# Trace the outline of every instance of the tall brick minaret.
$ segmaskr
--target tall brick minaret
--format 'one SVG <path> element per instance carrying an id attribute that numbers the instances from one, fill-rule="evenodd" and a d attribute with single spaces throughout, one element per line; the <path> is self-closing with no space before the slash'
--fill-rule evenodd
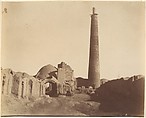
<path id="1" fill-rule="evenodd" d="M 97 18 L 97 14 L 95 13 L 95 9 L 93 6 L 93 12 L 91 16 L 91 25 L 90 40 L 90 49 L 89 62 L 89 66 L 88 75 L 89 85 L 95 88 L 98 88 L 100 85 L 100 77 L 99 62 L 99 48 L 98 33 L 98 27 Z"/>

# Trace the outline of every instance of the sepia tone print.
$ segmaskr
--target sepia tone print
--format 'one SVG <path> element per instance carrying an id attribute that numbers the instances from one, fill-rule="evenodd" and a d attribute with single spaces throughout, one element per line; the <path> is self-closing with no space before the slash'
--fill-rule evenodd
<path id="1" fill-rule="evenodd" d="M 61 2 L 53 1 L 55 2 L 2 2 L 2 46 L 1 82 L 1 116 L 97 116 L 95 117 L 106 116 L 118 117 L 123 116 L 133 116 L 144 117 L 144 31 L 144 2 L 99 2 L 95 1 Z"/>

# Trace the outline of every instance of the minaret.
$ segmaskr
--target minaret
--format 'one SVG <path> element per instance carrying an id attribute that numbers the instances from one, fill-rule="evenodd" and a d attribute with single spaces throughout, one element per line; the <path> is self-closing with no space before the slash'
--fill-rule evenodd
<path id="1" fill-rule="evenodd" d="M 99 48 L 98 33 L 98 27 L 97 18 L 97 14 L 95 13 L 95 9 L 93 6 L 93 12 L 91 16 L 91 25 L 90 40 L 90 49 L 89 62 L 89 66 L 88 75 L 89 85 L 93 87 L 94 88 L 98 88 L 100 85 L 100 77 L 99 62 Z"/>

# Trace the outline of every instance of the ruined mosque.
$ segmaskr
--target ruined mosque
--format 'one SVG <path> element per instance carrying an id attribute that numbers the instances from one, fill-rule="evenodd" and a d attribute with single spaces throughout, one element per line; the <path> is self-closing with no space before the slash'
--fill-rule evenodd
<path id="1" fill-rule="evenodd" d="M 77 86 L 77 82 L 75 77 L 74 76 L 74 71 L 69 65 L 64 62 L 62 62 L 57 66 L 59 67 L 55 67 L 51 65 L 50 64 L 43 67 L 38 71 L 36 75 L 32 76 L 28 75 L 27 73 L 19 72 L 15 72 L 10 69 L 2 69 L 1 67 L 1 86 L 2 94 L 7 95 L 12 94 L 19 98 L 26 98 L 24 99 L 36 98 L 47 95 L 52 96 L 57 96 L 61 94 L 65 95 L 69 93 L 74 93 L 75 90 Z M 98 30 L 97 15 L 95 12 L 95 8 L 93 8 L 93 12 L 91 16 L 91 22 L 90 41 L 90 49 L 89 60 L 88 79 L 88 86 L 92 86 L 94 88 L 98 88 L 100 85 L 100 80 L 99 61 L 99 47 L 98 34 Z"/>
<path id="2" fill-rule="evenodd" d="M 63 62 L 62 61 L 59 65 L 58 63 L 58 68 L 55 67 L 49 64 L 41 68 L 35 76 L 31 76 L 25 73 L 19 72 L 15 72 L 10 69 L 3 69 L 1 70 L 2 84 L 2 94 L 13 94 L 19 98 L 24 98 L 28 99 L 33 97 L 35 98 L 46 95 L 55 96 L 59 95 L 60 94 L 67 94 L 67 92 L 68 92 L 72 93 L 75 89 L 76 85 L 76 83 L 75 79 L 73 75 L 73 71 L 70 66 Z"/>

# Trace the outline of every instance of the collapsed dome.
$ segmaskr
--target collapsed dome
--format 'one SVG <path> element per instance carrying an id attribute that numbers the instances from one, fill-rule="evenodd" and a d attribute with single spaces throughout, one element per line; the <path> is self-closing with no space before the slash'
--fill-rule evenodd
<path id="1" fill-rule="evenodd" d="M 56 77 L 57 68 L 49 64 L 41 68 L 38 72 L 35 77 L 39 79 L 44 79 L 54 76 L 56 79 L 57 75 Z"/>

